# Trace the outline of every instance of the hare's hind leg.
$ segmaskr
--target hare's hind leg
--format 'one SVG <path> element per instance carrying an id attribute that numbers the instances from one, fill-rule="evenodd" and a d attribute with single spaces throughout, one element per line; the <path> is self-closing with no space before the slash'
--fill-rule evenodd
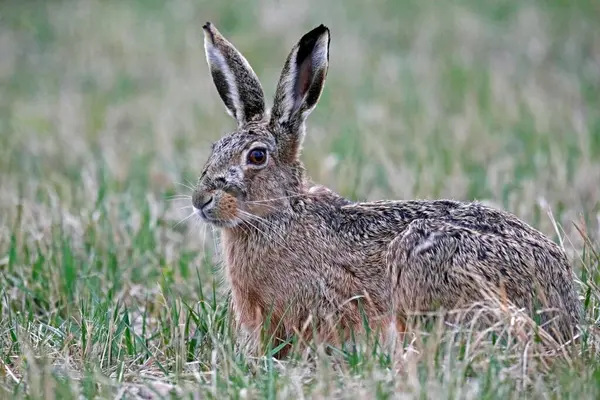
<path id="1" fill-rule="evenodd" d="M 386 263 L 392 279 L 394 298 L 399 311 L 430 311 L 434 308 L 454 304 L 456 299 L 469 293 L 467 282 L 457 282 L 452 270 L 458 249 L 458 242 L 451 232 L 454 227 L 438 221 L 420 219 L 411 222 L 406 230 L 389 244 L 386 256 Z"/>
<path id="2" fill-rule="evenodd" d="M 481 309 L 476 306 L 492 299 L 498 299 L 501 278 L 498 268 L 498 260 L 494 258 L 494 246 L 499 246 L 491 236 L 486 238 L 487 242 L 480 239 L 479 234 L 468 229 L 444 221 L 420 219 L 411 222 L 405 232 L 393 240 L 389 245 L 386 260 L 393 284 L 393 299 L 396 312 L 406 318 L 407 315 L 441 310 L 448 311 L 466 307 L 470 309 L 468 313 L 454 313 L 453 319 L 459 317 L 469 323 Z M 527 286 L 516 288 L 509 275 L 507 285 L 511 290 L 512 299 L 521 307 L 527 301 Z M 483 325 L 487 325 L 486 318 L 480 318 Z M 444 320 L 450 319 L 448 314 Z"/>
<path id="3" fill-rule="evenodd" d="M 445 221 L 419 219 L 410 223 L 407 229 L 390 243 L 387 255 L 387 267 L 392 275 L 394 308 L 405 314 L 434 311 L 441 308 L 445 311 L 454 310 L 452 319 L 461 318 L 463 323 L 479 328 L 511 318 L 524 311 L 535 321 L 526 321 L 527 326 L 534 322 L 541 325 L 546 332 L 560 341 L 572 339 L 574 326 L 577 320 L 575 315 L 579 307 L 565 261 L 543 247 L 512 238 L 479 231 Z M 499 324 L 500 328 L 506 328 L 506 324 Z M 469 311 L 456 312 L 458 308 Z"/>

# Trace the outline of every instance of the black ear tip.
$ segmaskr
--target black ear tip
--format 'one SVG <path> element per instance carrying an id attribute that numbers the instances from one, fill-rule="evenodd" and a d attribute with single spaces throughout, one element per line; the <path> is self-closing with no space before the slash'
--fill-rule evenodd
<path id="1" fill-rule="evenodd" d="M 326 33 L 329 34 L 329 28 L 323 24 L 320 24 L 319 26 L 313 29 L 310 33 L 314 34 L 316 36 L 320 36 Z"/>
<path id="2" fill-rule="evenodd" d="M 301 50 L 312 51 L 318 39 L 325 34 L 329 35 L 329 29 L 324 25 L 322 24 L 307 33 L 300 39 L 299 44 Z"/>
<path id="3" fill-rule="evenodd" d="M 202 27 L 204 31 L 205 37 L 209 40 L 214 44 L 215 42 L 215 30 L 216 30 L 213 24 L 209 21 L 202 26 Z"/>
<path id="4" fill-rule="evenodd" d="M 319 37 L 326 33 L 328 34 L 330 29 L 323 24 L 321 24 L 307 33 L 305 34 L 303 38 L 316 40 Z"/>

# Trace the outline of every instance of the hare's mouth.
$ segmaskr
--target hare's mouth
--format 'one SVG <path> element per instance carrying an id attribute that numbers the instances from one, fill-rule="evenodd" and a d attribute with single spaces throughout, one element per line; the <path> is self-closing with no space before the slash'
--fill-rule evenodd
<path id="1" fill-rule="evenodd" d="M 196 191 L 192 199 L 193 212 L 204 222 L 220 228 L 230 228 L 240 224 L 239 211 L 239 207 L 237 198 L 221 190 L 209 191 Z"/>
<path id="2" fill-rule="evenodd" d="M 201 209 L 194 207 L 194 214 L 198 216 L 200 220 L 204 222 L 220 228 L 232 228 L 238 225 L 242 221 L 238 218 L 226 219 L 217 218 L 210 213 L 205 212 Z"/>

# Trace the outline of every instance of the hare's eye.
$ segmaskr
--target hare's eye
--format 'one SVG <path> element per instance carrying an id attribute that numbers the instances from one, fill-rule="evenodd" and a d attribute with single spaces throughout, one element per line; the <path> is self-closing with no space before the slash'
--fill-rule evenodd
<path id="1" fill-rule="evenodd" d="M 248 153 L 247 160 L 248 158 L 248 163 L 255 165 L 262 165 L 266 162 L 267 158 L 267 154 L 265 149 L 259 148 L 255 148 L 257 149 L 253 149 Z"/>

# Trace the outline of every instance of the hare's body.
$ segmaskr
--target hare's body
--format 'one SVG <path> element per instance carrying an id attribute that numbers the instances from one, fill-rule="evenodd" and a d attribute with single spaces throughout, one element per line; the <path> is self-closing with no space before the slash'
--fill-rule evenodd
<path id="1" fill-rule="evenodd" d="M 422 311 L 433 311 L 441 307 L 448 310 L 483 300 L 503 287 L 507 298 L 517 306 L 535 313 L 535 296 L 539 302 L 539 310 L 550 308 L 568 311 L 558 317 L 558 336 L 569 337 L 571 327 L 578 319 L 579 308 L 571 279 L 571 270 L 564 254 L 555 243 L 511 214 L 478 204 L 445 200 L 423 201 L 383 201 L 367 203 L 355 203 L 335 197 L 332 193 L 308 193 L 290 199 L 292 204 L 288 211 L 253 223 L 255 229 L 240 227 L 224 230 L 223 239 L 227 275 L 232 288 L 233 306 L 243 325 L 253 329 L 260 329 L 269 314 L 273 324 L 281 327 L 278 333 L 287 336 L 301 329 L 310 316 L 316 320 L 327 321 L 333 315 L 338 326 L 360 328 L 362 316 L 355 299 L 363 297 L 365 312 L 385 322 L 393 311 L 392 304 L 396 304 L 399 314 Z M 547 323 L 552 313 L 541 314 L 542 322 Z"/>
<path id="2" fill-rule="evenodd" d="M 556 314 L 541 315 L 542 323 L 556 317 L 549 329 L 559 339 L 569 339 L 579 318 L 580 307 L 565 254 L 554 242 L 513 215 L 475 203 L 465 203 L 447 200 L 427 201 L 389 201 L 354 203 L 323 187 L 315 186 L 306 178 L 300 156 L 305 119 L 315 107 L 323 88 L 328 66 L 329 30 L 322 25 L 303 36 L 286 60 L 270 113 L 265 109 L 262 87 L 247 61 L 211 24 L 204 25 L 207 58 L 217 89 L 229 112 L 238 122 L 238 129 L 217 142 L 205 166 L 192 199 L 195 212 L 205 221 L 221 228 L 227 280 L 232 290 L 232 309 L 239 324 L 255 332 L 266 326 L 280 340 L 296 332 L 311 335 L 316 331 L 326 340 L 336 340 L 339 328 L 361 329 L 365 315 L 371 324 L 387 325 L 413 312 L 462 307 L 485 300 L 502 299 L 526 310 L 532 315 L 539 310 L 553 308 Z"/>

